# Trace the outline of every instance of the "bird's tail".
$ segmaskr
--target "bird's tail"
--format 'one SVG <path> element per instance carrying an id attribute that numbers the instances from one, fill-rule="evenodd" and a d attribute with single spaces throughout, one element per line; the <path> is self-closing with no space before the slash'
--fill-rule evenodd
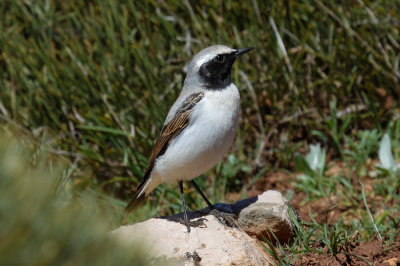
<path id="1" fill-rule="evenodd" d="M 146 194 L 144 193 L 140 194 L 140 191 L 137 190 L 134 194 L 132 198 L 129 202 L 125 209 L 125 212 L 128 214 L 133 211 L 137 209 L 140 205 L 142 205 L 145 200 L 146 196 Z"/>
<path id="2" fill-rule="evenodd" d="M 153 176 L 149 176 L 148 172 L 147 174 L 146 172 L 144 179 L 140 185 L 138 187 L 125 209 L 125 212 L 128 214 L 133 211 L 135 210 L 142 205 L 146 198 L 148 194 L 152 191 L 161 183 L 159 178 Z"/>

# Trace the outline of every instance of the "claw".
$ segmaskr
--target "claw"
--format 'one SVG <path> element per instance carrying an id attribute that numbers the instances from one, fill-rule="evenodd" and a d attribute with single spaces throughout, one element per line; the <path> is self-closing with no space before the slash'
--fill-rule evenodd
<path id="1" fill-rule="evenodd" d="M 237 228 L 237 225 L 233 222 L 232 217 L 233 219 L 235 215 L 233 214 L 220 211 L 214 208 L 214 209 L 211 210 L 209 214 L 210 214 L 217 218 L 218 221 L 222 224 L 229 227 L 236 228 Z"/>
<path id="2" fill-rule="evenodd" d="M 209 221 L 205 218 L 200 218 L 196 220 L 192 221 L 188 220 L 187 221 L 184 219 L 180 218 L 179 217 L 178 222 L 186 226 L 189 234 L 191 232 L 190 227 L 196 227 L 203 228 L 207 228 L 206 223 L 205 225 L 204 221 Z"/>

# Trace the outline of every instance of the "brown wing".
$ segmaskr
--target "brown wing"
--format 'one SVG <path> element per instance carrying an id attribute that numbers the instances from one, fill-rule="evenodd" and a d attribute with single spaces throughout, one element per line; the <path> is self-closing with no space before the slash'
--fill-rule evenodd
<path id="1" fill-rule="evenodd" d="M 164 154 L 169 145 L 173 139 L 179 135 L 183 130 L 183 129 L 187 127 L 189 123 L 189 117 L 191 113 L 193 108 L 204 96 L 204 92 L 197 92 L 199 93 L 194 93 L 188 96 L 176 112 L 173 118 L 163 127 L 154 147 L 151 153 L 147 169 L 144 178 L 142 182 L 138 187 L 137 191 L 140 191 L 141 188 L 145 183 L 149 177 L 154 165 L 156 159 Z"/>

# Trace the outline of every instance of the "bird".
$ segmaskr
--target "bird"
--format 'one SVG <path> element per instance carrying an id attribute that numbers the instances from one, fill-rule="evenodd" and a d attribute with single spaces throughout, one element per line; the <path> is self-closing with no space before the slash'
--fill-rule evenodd
<path id="1" fill-rule="evenodd" d="M 128 214 L 140 206 L 148 195 L 161 183 L 171 183 L 178 182 L 180 190 L 181 199 L 184 211 L 184 219 L 180 221 L 186 225 L 188 233 L 190 233 L 190 227 L 199 226 L 203 221 L 188 221 L 185 199 L 183 189 L 183 181 L 190 181 L 206 202 L 209 208 L 219 220 L 226 219 L 231 226 L 235 226 L 229 218 L 215 208 L 207 198 L 193 179 L 213 168 L 225 156 L 233 142 L 237 131 L 240 108 L 240 95 L 236 86 L 232 83 L 231 74 L 232 66 L 238 57 L 254 49 L 254 47 L 234 49 L 224 45 L 214 45 L 203 49 L 195 55 L 187 66 L 187 74 L 180 94 L 170 109 L 163 126 L 160 135 L 156 141 L 150 156 L 143 180 L 138 186 L 131 199 L 125 209 Z"/>

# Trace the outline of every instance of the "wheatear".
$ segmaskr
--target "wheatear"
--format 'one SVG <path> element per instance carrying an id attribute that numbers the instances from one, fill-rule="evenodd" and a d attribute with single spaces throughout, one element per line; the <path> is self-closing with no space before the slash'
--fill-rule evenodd
<path id="1" fill-rule="evenodd" d="M 231 73 L 232 65 L 239 56 L 254 48 L 233 49 L 222 45 L 216 45 L 204 49 L 194 56 L 187 69 L 187 75 L 180 95 L 171 108 L 165 121 L 164 125 L 152 151 L 144 179 L 138 187 L 133 197 L 126 208 L 128 213 L 136 208 L 145 198 L 152 191 L 161 183 L 178 181 L 180 188 L 181 198 L 184 210 L 184 223 L 190 233 L 190 226 L 199 225 L 194 222 L 190 222 L 187 217 L 185 200 L 183 190 L 183 181 L 191 181 L 206 202 L 217 218 L 225 215 L 216 210 L 201 191 L 193 179 L 214 167 L 224 156 L 228 151 L 234 139 L 236 133 L 240 108 L 240 97 L 237 87 L 231 82 Z"/>

